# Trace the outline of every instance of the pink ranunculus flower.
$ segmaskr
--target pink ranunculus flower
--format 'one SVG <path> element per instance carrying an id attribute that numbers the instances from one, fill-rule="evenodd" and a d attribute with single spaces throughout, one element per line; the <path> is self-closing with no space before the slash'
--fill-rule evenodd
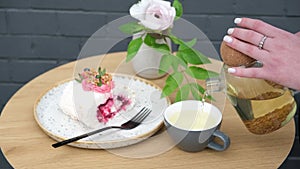
<path id="1" fill-rule="evenodd" d="M 104 84 L 100 86 L 96 86 L 95 84 L 93 89 L 95 92 L 102 93 L 108 93 L 114 88 L 114 84 L 112 80 L 109 84 Z"/>
<path id="2" fill-rule="evenodd" d="M 130 9 L 130 15 L 135 18 L 139 20 L 142 25 L 152 30 L 158 31 L 162 31 L 167 29 L 173 26 L 173 23 L 176 15 L 176 11 L 174 7 L 172 7 L 170 2 L 162 0 L 142 0 L 138 3 L 133 5 Z"/>
<path id="3" fill-rule="evenodd" d="M 88 91 L 93 91 L 94 89 L 94 85 L 88 82 L 87 79 L 83 79 L 81 83 L 82 83 L 82 86 L 83 90 Z"/>

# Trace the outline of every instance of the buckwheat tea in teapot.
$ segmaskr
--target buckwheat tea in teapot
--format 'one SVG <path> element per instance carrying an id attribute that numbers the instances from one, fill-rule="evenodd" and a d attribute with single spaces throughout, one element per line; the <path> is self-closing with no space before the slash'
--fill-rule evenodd
<path id="1" fill-rule="evenodd" d="M 251 65 L 251 63 L 255 63 L 255 60 L 229 47 L 224 43 L 224 42 L 221 46 L 221 55 L 224 62 L 225 63 L 223 68 L 224 78 L 223 83 L 225 83 L 226 93 L 229 99 L 239 115 L 244 124 L 251 133 L 258 134 L 266 134 L 274 131 L 280 128 L 289 122 L 293 117 L 296 111 L 296 104 L 292 95 L 291 91 L 287 88 L 281 85 L 279 85 L 273 82 L 261 79 L 251 78 L 237 77 L 226 72 L 229 67 L 236 66 Z M 219 82 L 223 82 L 219 80 Z"/>

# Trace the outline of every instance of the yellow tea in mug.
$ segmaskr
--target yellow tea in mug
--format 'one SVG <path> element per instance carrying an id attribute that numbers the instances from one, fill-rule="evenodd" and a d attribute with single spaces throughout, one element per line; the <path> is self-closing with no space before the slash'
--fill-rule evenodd
<path id="1" fill-rule="evenodd" d="M 218 122 L 218 118 L 214 117 L 211 113 L 204 111 L 197 111 L 197 112 L 194 110 L 186 110 L 181 112 L 179 111 L 172 114 L 169 119 L 171 123 L 175 125 L 177 127 L 182 129 L 193 130 L 204 130 L 212 128 L 216 126 Z"/>

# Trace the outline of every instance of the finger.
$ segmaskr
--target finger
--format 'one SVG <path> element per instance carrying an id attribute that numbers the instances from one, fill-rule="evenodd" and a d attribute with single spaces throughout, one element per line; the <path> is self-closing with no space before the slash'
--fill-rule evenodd
<path id="1" fill-rule="evenodd" d="M 281 34 L 285 34 L 286 32 L 281 29 L 280 29 L 262 21 L 257 19 L 245 18 L 235 18 L 234 23 L 236 23 L 238 26 L 250 29 L 258 32 L 269 37 L 273 37 L 277 36 Z"/>
<path id="2" fill-rule="evenodd" d="M 236 38 L 245 42 L 247 42 L 253 44 L 254 46 L 258 46 L 261 40 L 263 39 L 264 35 L 255 31 L 247 29 L 239 28 L 229 28 L 227 32 L 230 35 Z M 270 38 L 269 38 L 265 40 L 263 47 L 266 50 L 270 49 L 269 42 L 272 39 Z"/>
<path id="3" fill-rule="evenodd" d="M 226 43 L 226 44 L 234 49 L 235 49 L 245 54 L 246 55 L 251 57 L 259 61 L 260 61 L 264 62 L 264 58 L 267 58 L 268 53 L 269 55 L 268 51 L 264 50 L 260 50 L 258 47 L 253 45 L 249 43 L 244 42 L 231 36 L 226 35 L 223 39 Z"/>
<path id="4" fill-rule="evenodd" d="M 263 77 L 263 72 L 261 68 L 246 68 L 238 67 L 234 67 L 232 68 L 228 68 L 228 73 L 232 74 L 236 76 L 242 77 L 253 78 L 263 78 L 264 76 Z"/>

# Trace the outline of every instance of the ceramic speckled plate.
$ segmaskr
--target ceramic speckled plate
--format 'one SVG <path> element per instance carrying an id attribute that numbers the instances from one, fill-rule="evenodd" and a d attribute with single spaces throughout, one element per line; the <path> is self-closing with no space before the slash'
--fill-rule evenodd
<path id="1" fill-rule="evenodd" d="M 115 82 L 115 86 L 120 88 L 125 86 L 134 92 L 134 105 L 131 109 L 121 112 L 102 127 L 109 125 L 119 125 L 127 121 L 137 113 L 143 106 L 152 109 L 152 112 L 139 127 L 129 130 L 112 129 L 83 139 L 69 144 L 71 146 L 90 149 L 107 149 L 128 146 L 137 143 L 146 139 L 158 131 L 163 124 L 163 118 L 162 113 L 171 102 L 166 98 L 161 98 L 161 89 L 153 83 L 140 78 L 119 74 L 113 74 L 113 79 Z M 59 103 L 62 98 L 62 95 L 65 87 L 70 83 L 78 83 L 74 80 L 67 80 L 56 85 L 40 97 L 37 101 L 34 107 L 34 112 L 35 120 L 44 132 L 56 141 L 61 141 L 94 130 L 94 129 L 89 128 L 79 121 L 65 114 L 60 108 Z"/>

